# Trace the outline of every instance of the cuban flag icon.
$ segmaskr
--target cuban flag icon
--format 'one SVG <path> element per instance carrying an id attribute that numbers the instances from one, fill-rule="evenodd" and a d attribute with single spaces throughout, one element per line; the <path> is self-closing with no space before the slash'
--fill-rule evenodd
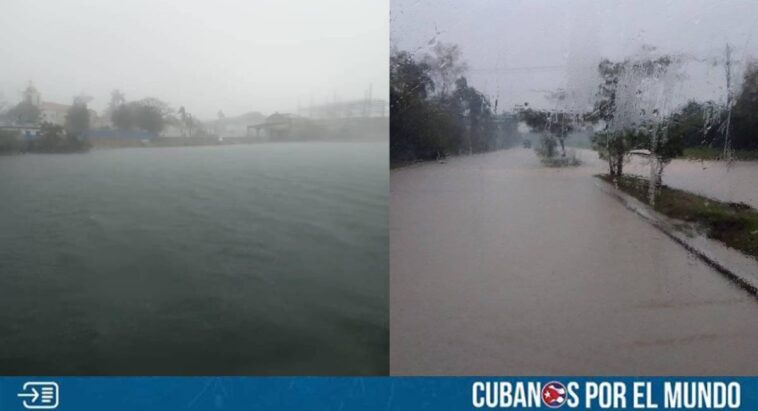
<path id="1" fill-rule="evenodd" d="M 566 389 L 564 385 L 556 381 L 552 381 L 543 386 L 542 391 L 542 400 L 545 405 L 550 408 L 558 408 L 565 404 L 566 398 Z"/>

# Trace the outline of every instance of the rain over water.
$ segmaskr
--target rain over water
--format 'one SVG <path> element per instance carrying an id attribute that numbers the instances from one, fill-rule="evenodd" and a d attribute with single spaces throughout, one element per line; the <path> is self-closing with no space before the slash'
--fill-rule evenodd
<path id="1" fill-rule="evenodd" d="M 0 186 L 0 237 L 4 245 L 0 251 L 0 298 L 4 307 L 0 316 L 0 368 L 5 374 L 28 369 L 40 373 L 197 374 L 378 373 L 387 367 L 387 198 L 386 145 L 381 143 L 293 143 L 222 147 L 101 150 L 79 155 L 31 155 L 0 159 L 0 174 L 10 179 Z"/>
<path id="2" fill-rule="evenodd" d="M 160 1 L 4 0 L 0 17 L 3 65 L 0 75 L 0 375 L 386 375 L 388 371 L 388 58 L 389 5 L 386 0 L 356 2 L 343 0 L 270 2 L 179 0 Z"/>

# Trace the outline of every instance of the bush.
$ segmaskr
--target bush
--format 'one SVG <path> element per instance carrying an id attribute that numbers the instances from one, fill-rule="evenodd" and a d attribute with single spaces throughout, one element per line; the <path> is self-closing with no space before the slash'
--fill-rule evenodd
<path id="1" fill-rule="evenodd" d="M 88 140 L 65 132 L 64 128 L 58 125 L 47 123 L 42 123 L 40 131 L 40 135 L 37 139 L 30 142 L 27 150 L 31 152 L 48 153 L 60 153 L 81 152 L 89 150 L 91 146 Z"/>
<path id="2" fill-rule="evenodd" d="M 538 144 L 535 147 L 535 151 L 541 159 L 551 159 L 555 157 L 557 153 L 556 146 L 557 148 L 557 140 L 553 135 L 543 133 L 540 137 Z"/>
<path id="3" fill-rule="evenodd" d="M 550 167 L 564 167 L 577 166 L 581 164 L 581 161 L 577 158 L 575 149 L 568 149 L 565 155 L 558 155 L 558 139 L 550 134 L 543 134 L 540 138 L 539 142 L 535 147 L 535 151 L 543 165 Z"/>
<path id="4" fill-rule="evenodd" d="M 19 140 L 19 134 L 17 131 L 5 130 L 0 130 L 0 153 L 15 153 L 21 150 L 22 146 Z"/>

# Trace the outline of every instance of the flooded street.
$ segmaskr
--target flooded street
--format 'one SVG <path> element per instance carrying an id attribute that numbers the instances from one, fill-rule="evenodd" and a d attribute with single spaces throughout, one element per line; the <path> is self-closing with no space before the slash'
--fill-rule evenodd
<path id="1" fill-rule="evenodd" d="M 574 169 L 543 168 L 532 150 L 514 149 L 398 169 L 391 173 L 390 226 L 390 278 L 391 372 L 399 375 L 518 374 L 649 374 L 752 374 L 758 366 L 754 350 L 758 335 L 758 302 L 726 279 L 597 187 L 591 175 L 604 171 L 594 152 L 582 151 L 578 154 L 586 164 Z M 673 165 L 666 172 L 665 183 L 678 187 L 676 181 L 694 181 L 698 178 L 685 177 L 686 168 Z M 749 196 L 736 200 L 754 203 Z"/>
<path id="2" fill-rule="evenodd" d="M 663 175 L 663 183 L 671 187 L 691 192 L 725 202 L 742 202 L 758 209 L 758 161 L 733 161 L 731 164 L 725 161 L 714 161 L 679 159 L 674 159 L 665 167 Z M 607 162 L 600 159 L 595 151 L 584 149 L 577 149 L 578 154 L 586 166 L 594 167 L 594 173 L 607 173 Z M 645 157 L 633 156 L 624 166 L 624 172 L 646 178 L 649 178 L 649 162 Z"/>
<path id="3" fill-rule="evenodd" d="M 663 180 L 664 184 L 719 200 L 731 202 L 742 202 L 758 209 L 758 161 L 735 161 L 730 164 L 726 162 L 719 161 L 679 160 L 671 161 L 664 171 Z M 637 159 L 630 162 L 626 168 L 629 173 L 645 176 L 649 176 L 649 167 L 646 161 Z"/>

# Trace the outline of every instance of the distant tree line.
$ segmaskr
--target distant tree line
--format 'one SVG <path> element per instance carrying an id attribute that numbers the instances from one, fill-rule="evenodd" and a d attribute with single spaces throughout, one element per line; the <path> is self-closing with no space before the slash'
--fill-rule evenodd
<path id="1" fill-rule="evenodd" d="M 632 127 L 620 130 L 612 130 L 610 126 L 616 121 L 618 100 L 617 96 L 619 80 L 629 66 L 628 62 L 612 62 L 604 59 L 598 66 L 601 82 L 593 112 L 585 114 L 584 119 L 591 123 L 604 125 L 603 129 L 593 135 L 593 146 L 609 163 L 609 173 L 613 176 L 622 174 L 625 159 L 632 150 L 647 149 L 657 157 L 662 167 L 674 158 L 682 155 L 685 149 L 705 147 L 720 150 L 724 148 L 728 136 L 730 148 L 736 150 L 758 150 L 758 64 L 750 64 L 745 72 L 743 84 L 737 95 L 730 113 L 726 106 L 709 101 L 705 102 L 691 101 L 672 113 L 655 121 L 641 121 Z M 645 64 L 650 69 L 655 67 L 664 68 L 672 63 L 670 56 L 664 56 L 635 64 Z"/>
<path id="2" fill-rule="evenodd" d="M 675 128 L 675 132 L 680 134 L 684 148 L 703 146 L 722 149 L 725 145 L 727 121 L 727 114 L 723 108 L 713 102 L 699 102 L 691 101 L 672 117 Z M 744 77 L 741 88 L 737 94 L 728 124 L 730 145 L 734 150 L 758 150 L 758 64 L 753 63 L 748 65 Z"/>
<path id="3" fill-rule="evenodd" d="M 526 104 L 517 110 L 519 120 L 541 135 L 535 150 L 544 163 L 553 164 L 571 163 L 557 160 L 566 157 L 565 140 L 569 134 L 582 129 L 594 129 L 591 139 L 593 147 L 608 164 L 609 176 L 622 176 L 625 162 L 634 154 L 647 156 L 651 161 L 650 203 L 654 203 L 657 189 L 661 186 L 664 168 L 675 158 L 682 156 L 686 148 L 707 148 L 716 151 L 722 150 L 722 157 L 730 158 L 733 151 L 758 150 L 758 63 L 749 64 L 745 72 L 741 88 L 733 99 L 730 94 L 725 103 L 691 101 L 673 110 L 665 106 L 671 90 L 670 84 L 681 76 L 682 60 L 674 56 L 653 54 L 655 47 L 646 46 L 636 58 L 616 62 L 605 59 L 597 66 L 601 81 L 597 89 L 594 107 L 587 113 L 533 109 Z M 727 56 L 727 79 L 730 68 Z M 560 91 L 555 94 L 560 98 Z"/>
<path id="4" fill-rule="evenodd" d="M 21 102 L 5 110 L 0 110 L 0 122 L 9 124 L 0 129 L 0 153 L 17 152 L 70 152 L 86 150 L 91 146 L 87 138 L 97 126 L 93 126 L 92 112 L 86 105 L 91 98 L 86 96 L 75 97 L 65 116 L 65 120 L 60 127 L 46 120 L 39 102 L 33 97 L 39 94 L 30 83 Z M 111 127 L 100 127 L 124 131 L 136 131 L 149 133 L 157 136 L 169 126 L 175 127 L 175 131 L 185 137 L 206 137 L 210 136 L 205 125 L 182 106 L 176 112 L 166 103 L 156 98 L 145 98 L 135 101 L 127 101 L 123 92 L 113 89 L 105 115 L 111 122 Z M 4 109 L 6 105 L 4 101 L 0 101 L 0 109 Z M 223 113 L 219 113 L 219 118 L 223 118 Z"/>
<path id="5" fill-rule="evenodd" d="M 106 112 L 110 117 L 113 128 L 124 131 L 144 131 L 158 136 L 167 126 L 174 126 L 184 137 L 205 137 L 209 135 L 203 123 L 181 105 L 176 112 L 166 103 L 159 99 L 150 97 L 135 101 L 128 102 L 122 92 L 114 89 L 111 94 L 111 99 Z M 223 118 L 223 113 L 219 112 L 219 118 Z"/>
<path id="6" fill-rule="evenodd" d="M 507 147 L 515 144 L 517 123 L 510 118 L 496 115 L 490 100 L 476 89 L 468 85 L 465 73 L 467 68 L 462 59 L 458 46 L 436 43 L 432 54 L 418 58 L 406 51 L 392 50 L 390 65 L 390 156 L 393 163 L 435 159 L 455 154 L 476 153 Z"/>
<path id="7" fill-rule="evenodd" d="M 758 150 L 758 63 L 755 62 L 748 65 L 740 93 L 737 97 L 732 113 L 731 122 L 731 129 L 733 138 L 732 145 L 735 149 L 754 150 Z"/>
<path id="8" fill-rule="evenodd" d="M 676 73 L 677 59 L 668 55 L 653 57 L 649 55 L 645 58 L 620 62 L 604 60 L 598 66 L 601 82 L 593 112 L 585 114 L 585 120 L 596 124 L 603 124 L 603 128 L 592 136 L 593 147 L 608 163 L 609 175 L 613 178 L 622 176 L 625 162 L 633 152 L 648 156 L 651 161 L 651 169 L 649 185 L 649 203 L 654 204 L 662 182 L 663 170 L 674 158 L 682 156 L 686 148 L 706 148 L 722 150 L 721 158 L 732 158 L 734 150 L 758 150 L 758 66 L 750 64 L 745 72 L 743 85 L 735 101 L 729 96 L 724 104 L 691 101 L 672 112 L 658 106 L 655 99 L 651 100 L 654 104 L 644 102 L 645 84 L 661 82 L 665 94 L 666 87 L 664 79 Z M 727 79 L 730 67 L 727 57 Z"/>
<path id="9" fill-rule="evenodd" d="M 111 122 L 116 129 L 125 131 L 140 130 L 158 135 L 164 129 L 173 113 L 170 107 L 164 102 L 155 98 L 147 98 L 137 101 L 127 102 L 123 93 L 115 89 L 111 94 L 111 98 L 107 112 L 110 116 Z"/>
<path id="10" fill-rule="evenodd" d="M 47 122 L 43 122 L 39 127 L 37 138 L 33 139 L 24 139 L 17 130 L 0 129 L 0 153 L 4 154 L 25 153 L 71 153 L 88 151 L 91 147 L 90 142 L 86 138 L 67 131 L 65 127 Z"/>

